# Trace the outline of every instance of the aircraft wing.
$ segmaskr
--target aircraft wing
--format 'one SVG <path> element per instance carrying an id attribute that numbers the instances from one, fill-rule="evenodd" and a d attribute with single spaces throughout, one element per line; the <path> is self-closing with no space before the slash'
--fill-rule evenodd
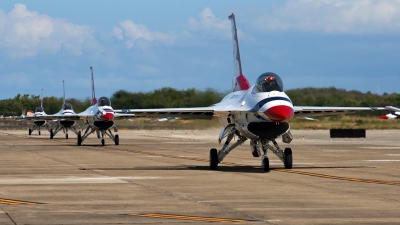
<path id="1" fill-rule="evenodd" d="M 398 111 L 396 112 L 400 111 L 400 109 L 396 107 L 392 106 L 386 106 L 385 109 L 393 111 Z"/>
<path id="2" fill-rule="evenodd" d="M 196 107 L 192 108 L 172 108 L 150 109 L 126 109 L 114 110 L 114 112 L 123 114 L 126 113 L 132 113 L 136 116 L 133 117 L 176 117 L 182 119 L 211 119 L 214 115 L 214 111 L 215 110 L 210 107 Z"/>
<path id="3" fill-rule="evenodd" d="M 298 118 L 307 118 L 310 116 L 327 116 L 331 115 L 348 114 L 354 113 L 358 111 L 369 111 L 386 110 L 388 110 L 383 107 L 328 107 L 308 106 L 294 106 L 295 117 Z"/>
<path id="4" fill-rule="evenodd" d="M 208 107 L 195 107 L 193 108 L 170 108 L 148 109 L 119 109 L 114 111 L 122 114 L 127 113 L 133 113 L 135 117 L 160 117 L 165 118 L 159 121 L 175 119 L 177 118 L 182 119 L 212 119 L 212 116 L 227 115 L 231 112 L 237 111 L 252 112 L 248 110 L 241 110 L 232 108 Z M 389 110 L 382 107 L 329 107 L 307 106 L 294 106 L 295 117 L 298 118 L 310 120 L 316 120 L 308 116 L 324 116 L 344 114 L 349 114 L 354 113 L 358 111 L 368 111 L 385 110 Z"/>
<path id="5" fill-rule="evenodd" d="M 54 120 L 58 119 L 75 120 L 79 120 L 81 118 L 78 114 L 70 115 L 61 115 L 56 114 L 52 115 L 45 115 L 29 116 L 25 116 L 25 119 L 30 120 Z"/>
<path id="6" fill-rule="evenodd" d="M 89 117 L 95 117 L 96 115 L 89 113 L 80 113 L 78 114 L 73 114 L 61 115 L 57 114 L 51 115 L 46 115 L 30 116 L 26 116 L 25 119 L 32 120 L 55 120 L 59 119 L 70 120 L 76 120 L 85 119 Z M 139 117 L 134 114 L 129 114 L 115 113 L 115 119 L 121 119 Z"/>
<path id="7" fill-rule="evenodd" d="M 138 117 L 137 115 L 133 114 L 127 114 L 119 113 L 115 113 L 114 115 L 115 117 L 113 118 L 118 119 L 124 119 Z"/>

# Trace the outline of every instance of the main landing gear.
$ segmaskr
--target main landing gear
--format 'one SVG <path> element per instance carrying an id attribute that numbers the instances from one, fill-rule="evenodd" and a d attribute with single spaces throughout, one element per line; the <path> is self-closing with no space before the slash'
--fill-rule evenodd
<path id="1" fill-rule="evenodd" d="M 53 139 L 56 134 L 60 131 L 62 130 L 65 135 L 66 140 L 67 139 L 69 138 L 68 134 L 68 130 L 72 130 L 77 136 L 78 134 L 78 130 L 76 129 L 80 129 L 79 125 L 77 125 L 75 121 L 59 121 L 58 123 L 57 121 L 57 125 L 55 129 L 56 130 L 51 130 L 50 133 L 50 139 Z"/>
<path id="2" fill-rule="evenodd" d="M 246 137 L 242 136 L 240 136 L 236 129 L 232 126 L 228 126 L 222 130 L 219 137 L 219 141 L 220 143 L 222 139 L 226 137 L 226 140 L 221 150 L 218 151 L 214 148 L 210 150 L 210 169 L 213 170 L 217 170 L 218 163 L 222 161 L 229 153 L 231 151 L 238 146 L 244 143 L 247 139 Z M 230 146 L 229 144 L 235 135 L 239 137 L 237 141 L 233 144 Z"/>
<path id="3" fill-rule="evenodd" d="M 118 134 L 114 135 L 111 130 L 112 127 L 116 133 L 118 130 L 117 128 L 112 121 L 105 122 L 101 123 L 101 121 L 95 121 L 95 123 L 94 124 L 86 123 L 83 127 L 83 129 L 86 129 L 83 135 L 81 135 L 81 132 L 78 133 L 77 144 L 81 145 L 84 140 L 91 134 L 95 132 L 98 138 L 101 139 L 101 145 L 105 147 L 105 136 L 107 136 L 114 141 L 115 145 L 119 145 L 119 136 Z"/>
<path id="4" fill-rule="evenodd" d="M 29 129 L 28 132 L 29 135 L 32 135 L 32 132 L 36 130 L 38 130 L 38 135 L 41 135 L 41 127 L 45 127 L 50 133 L 51 129 L 51 125 L 45 121 L 35 121 Z"/>
<path id="5" fill-rule="evenodd" d="M 82 144 L 82 140 L 81 131 L 79 131 L 77 137 L 77 145 L 81 146 L 80 145 Z"/>
<path id="6" fill-rule="evenodd" d="M 219 164 L 218 157 L 218 153 L 216 149 L 214 148 L 213 147 L 210 151 L 210 162 L 209 160 L 210 165 L 210 169 L 213 170 L 217 170 L 218 162 Z"/>
<path id="7" fill-rule="evenodd" d="M 285 148 L 285 150 L 281 149 L 275 139 L 277 138 L 257 138 L 250 140 L 251 152 L 254 157 L 261 157 L 261 166 L 264 172 L 270 172 L 269 159 L 267 155 L 268 150 L 272 151 L 279 159 L 283 162 L 285 169 L 291 169 L 293 164 L 292 152 L 291 148 Z M 210 162 L 209 160 L 211 170 L 217 170 L 218 165 L 226 156 L 231 151 L 238 146 L 244 143 L 248 139 L 243 136 L 232 126 L 228 126 L 222 130 L 219 137 L 219 141 L 224 138 L 227 138 L 221 150 L 217 151 L 214 147 L 210 151 Z M 283 142 L 289 143 L 293 138 L 288 130 L 284 135 Z M 237 141 L 231 145 L 229 144 L 235 135 L 238 137 Z M 260 153 L 262 149 L 263 154 Z"/>

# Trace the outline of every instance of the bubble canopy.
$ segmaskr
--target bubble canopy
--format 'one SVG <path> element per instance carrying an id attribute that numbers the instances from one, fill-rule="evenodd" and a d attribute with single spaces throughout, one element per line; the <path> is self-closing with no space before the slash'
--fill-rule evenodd
<path id="1" fill-rule="evenodd" d="M 283 83 L 281 78 L 276 74 L 269 72 L 268 72 L 260 75 L 257 79 L 256 83 L 256 87 L 259 92 L 266 92 L 277 91 L 282 92 L 283 90 Z"/>
<path id="2" fill-rule="evenodd" d="M 63 110 L 72 110 L 72 105 L 70 103 L 67 103 L 63 104 Z"/>
<path id="3" fill-rule="evenodd" d="M 35 112 L 36 113 L 40 113 L 44 111 L 42 107 L 38 106 L 40 107 L 36 107 Z"/>
<path id="4" fill-rule="evenodd" d="M 102 97 L 100 98 L 99 99 L 99 100 L 97 104 L 99 105 L 97 106 L 111 106 L 111 101 L 106 97 Z"/>

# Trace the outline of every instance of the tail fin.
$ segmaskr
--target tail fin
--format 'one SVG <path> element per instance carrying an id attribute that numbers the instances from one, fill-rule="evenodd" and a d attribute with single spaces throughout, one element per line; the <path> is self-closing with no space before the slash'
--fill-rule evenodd
<path id="1" fill-rule="evenodd" d="M 97 104 L 97 100 L 95 96 L 95 87 L 94 80 L 93 69 L 91 65 L 90 70 L 91 70 L 91 74 L 92 90 L 92 105 L 93 105 Z"/>
<path id="2" fill-rule="evenodd" d="M 64 79 L 63 82 L 63 106 L 65 103 L 65 90 Z"/>
<path id="3" fill-rule="evenodd" d="M 41 107 L 43 110 L 43 87 L 41 90 Z"/>
<path id="4" fill-rule="evenodd" d="M 233 12 L 228 18 L 231 20 L 232 30 L 233 51 L 234 67 L 234 76 L 232 87 L 232 91 L 234 91 L 247 90 L 250 86 L 248 81 L 244 75 L 242 73 L 241 63 L 240 56 L 238 40 L 237 33 L 235 18 L 235 16 Z"/>

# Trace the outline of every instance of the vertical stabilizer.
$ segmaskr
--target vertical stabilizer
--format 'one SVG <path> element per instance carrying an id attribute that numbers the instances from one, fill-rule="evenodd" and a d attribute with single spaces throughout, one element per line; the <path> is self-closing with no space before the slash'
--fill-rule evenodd
<path id="1" fill-rule="evenodd" d="M 250 86 L 248 81 L 244 75 L 242 74 L 242 70 L 240 56 L 238 40 L 237 33 L 235 18 L 235 16 L 233 12 L 228 18 L 231 20 L 232 32 L 233 51 L 234 69 L 234 77 L 232 87 L 232 91 L 234 91 L 247 90 Z"/>
<path id="2" fill-rule="evenodd" d="M 65 104 L 65 90 L 64 79 L 63 82 L 63 104 Z"/>
<path id="3" fill-rule="evenodd" d="M 43 87 L 41 90 L 41 107 L 43 110 Z"/>
<path id="4" fill-rule="evenodd" d="M 95 96 L 95 87 L 94 80 L 93 69 L 91 65 L 90 70 L 91 70 L 91 74 L 92 90 L 92 105 L 93 105 L 97 104 L 97 100 Z"/>

